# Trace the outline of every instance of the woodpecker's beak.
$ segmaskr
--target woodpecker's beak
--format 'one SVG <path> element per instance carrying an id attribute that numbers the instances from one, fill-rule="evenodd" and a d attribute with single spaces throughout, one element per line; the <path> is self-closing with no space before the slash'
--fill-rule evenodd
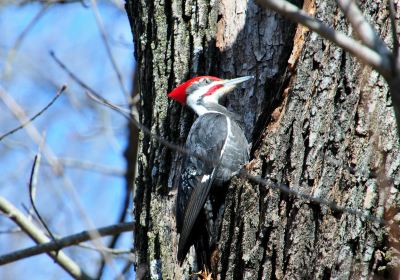
<path id="1" fill-rule="evenodd" d="M 241 77 L 228 80 L 224 80 L 220 82 L 220 86 L 221 84 L 223 88 L 219 89 L 217 97 L 219 99 L 223 96 L 235 89 L 237 85 L 244 82 L 254 78 L 254 76 L 243 76 L 245 77 Z"/>
<path id="2" fill-rule="evenodd" d="M 241 77 L 228 80 L 224 80 L 221 84 L 225 87 L 232 87 L 230 86 L 236 87 L 236 85 L 244 82 L 254 78 L 254 76 L 243 76 L 245 77 Z"/>

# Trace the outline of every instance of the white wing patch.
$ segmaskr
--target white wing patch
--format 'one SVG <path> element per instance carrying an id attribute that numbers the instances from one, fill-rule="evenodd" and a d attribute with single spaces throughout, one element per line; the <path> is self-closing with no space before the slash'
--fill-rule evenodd
<path id="1" fill-rule="evenodd" d="M 210 176 L 211 175 L 204 175 L 202 178 L 201 183 L 203 183 L 209 180 Z"/>

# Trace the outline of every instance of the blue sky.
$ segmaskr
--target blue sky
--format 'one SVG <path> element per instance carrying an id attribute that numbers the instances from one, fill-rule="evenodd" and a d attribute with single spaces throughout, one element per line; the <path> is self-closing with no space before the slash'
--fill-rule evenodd
<path id="1" fill-rule="evenodd" d="M 66 84 L 68 89 L 49 110 L 35 120 L 34 124 L 40 133 L 46 133 L 46 143 L 57 157 L 89 162 L 124 171 L 126 165 L 123 155 L 126 144 L 127 132 L 125 119 L 108 109 L 94 103 L 85 96 L 84 92 L 54 61 L 48 53 L 52 51 L 81 79 L 105 97 L 120 105 L 126 104 L 126 100 L 121 90 L 115 73 L 105 50 L 93 12 L 79 3 L 64 5 L 54 5 L 50 7 L 25 37 L 13 57 L 10 52 L 19 36 L 42 6 L 35 4 L 20 6 L 8 5 L 0 7 L 0 86 L 19 103 L 28 116 L 32 116 L 48 103 L 62 84 Z M 96 227 L 110 225 L 116 222 L 121 210 L 125 185 L 123 176 L 112 176 L 76 168 L 65 168 L 65 175 L 71 182 L 78 194 L 86 214 Z M 19 209 L 23 210 L 22 204 L 29 206 L 28 182 L 33 159 L 38 148 L 36 144 L 24 130 L 20 130 L 7 138 L 0 143 L 0 167 L 3 174 L 0 178 L 0 194 L 14 203 Z M 76 204 L 65 185 L 63 178 L 56 176 L 43 158 L 37 188 L 37 207 L 47 221 L 54 233 L 62 236 L 78 232 L 89 227 L 83 220 Z M 99 8 L 115 59 L 123 78 L 126 90 L 130 91 L 132 74 L 134 63 L 132 37 L 128 20 L 124 10 L 109 2 L 99 2 Z M 43 255 L 12 264 L 0 267 L 0 279 L 26 279 L 26 275 L 30 275 L 30 279 L 71 279 L 48 256 Z M 1 233 L 0 238 L 0 255 L 35 244 L 22 233 Z M 73 248 L 65 251 L 89 272 L 95 272 L 93 263 L 97 261 L 98 253 L 82 248 Z M 20 124 L 0 98 L 0 135 Z M 0 230 L 4 231 L 15 227 L 6 217 L 0 216 Z M 130 248 L 132 234 L 125 234 L 119 245 L 123 248 Z M 112 278 L 113 272 L 107 269 L 104 279 Z M 124 262 L 116 262 L 117 266 Z"/>

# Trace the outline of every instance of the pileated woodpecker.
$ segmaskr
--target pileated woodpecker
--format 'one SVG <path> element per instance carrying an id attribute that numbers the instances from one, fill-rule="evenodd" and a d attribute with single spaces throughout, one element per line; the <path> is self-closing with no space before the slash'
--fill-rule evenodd
<path id="1" fill-rule="evenodd" d="M 251 75 L 234 79 L 226 80 L 210 76 L 199 76 L 191 79 L 180 85 L 167 95 L 168 97 L 188 106 L 199 116 L 191 127 L 185 146 L 186 155 L 183 164 L 177 198 L 176 215 L 177 230 L 180 234 L 177 257 L 181 264 L 194 240 L 190 240 L 193 227 L 206 201 L 212 185 L 221 185 L 227 181 L 239 171 L 242 165 L 248 161 L 249 157 L 248 143 L 243 131 L 237 122 L 239 117 L 218 103 L 221 97 L 230 92 L 239 84 L 253 78 Z"/>

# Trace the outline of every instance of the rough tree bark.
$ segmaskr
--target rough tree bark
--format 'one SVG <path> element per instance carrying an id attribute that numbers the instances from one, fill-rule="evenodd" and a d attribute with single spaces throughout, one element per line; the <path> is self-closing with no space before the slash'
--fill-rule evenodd
<path id="1" fill-rule="evenodd" d="M 253 74 L 257 78 L 226 98 L 227 107 L 243 116 L 247 136 L 253 144 L 252 151 L 253 161 L 247 168 L 250 173 L 268 177 L 273 182 L 285 184 L 297 191 L 328 199 L 350 208 L 363 210 L 367 214 L 393 220 L 396 226 L 385 227 L 354 215 L 284 194 L 277 190 L 240 178 L 233 179 L 227 193 L 219 245 L 218 275 L 220 279 L 356 279 L 377 276 L 386 277 L 395 273 L 398 265 L 398 246 L 397 242 L 399 217 L 397 212 L 400 177 L 400 157 L 393 110 L 383 79 L 329 42 L 283 19 L 275 13 L 262 10 L 251 1 L 238 0 L 234 1 L 179 0 L 167 1 L 128 0 L 126 6 L 135 42 L 135 55 L 138 65 L 140 104 L 140 121 L 154 133 L 176 144 L 183 144 L 194 117 L 189 110 L 167 100 L 166 94 L 177 84 L 195 75 L 209 74 L 227 78 Z M 158 279 L 186 279 L 197 268 L 190 257 L 181 268 L 176 261 L 177 240 L 174 215 L 175 189 L 182 155 L 166 148 L 151 136 L 142 133 L 140 137 L 139 167 L 134 205 L 136 223 L 135 241 L 137 277 Z M 307 0 L 304 4 L 306 9 L 324 22 L 346 33 L 352 33 L 335 2 Z M 390 38 L 390 33 L 385 2 L 368 0 L 361 7 L 384 38 Z"/>

